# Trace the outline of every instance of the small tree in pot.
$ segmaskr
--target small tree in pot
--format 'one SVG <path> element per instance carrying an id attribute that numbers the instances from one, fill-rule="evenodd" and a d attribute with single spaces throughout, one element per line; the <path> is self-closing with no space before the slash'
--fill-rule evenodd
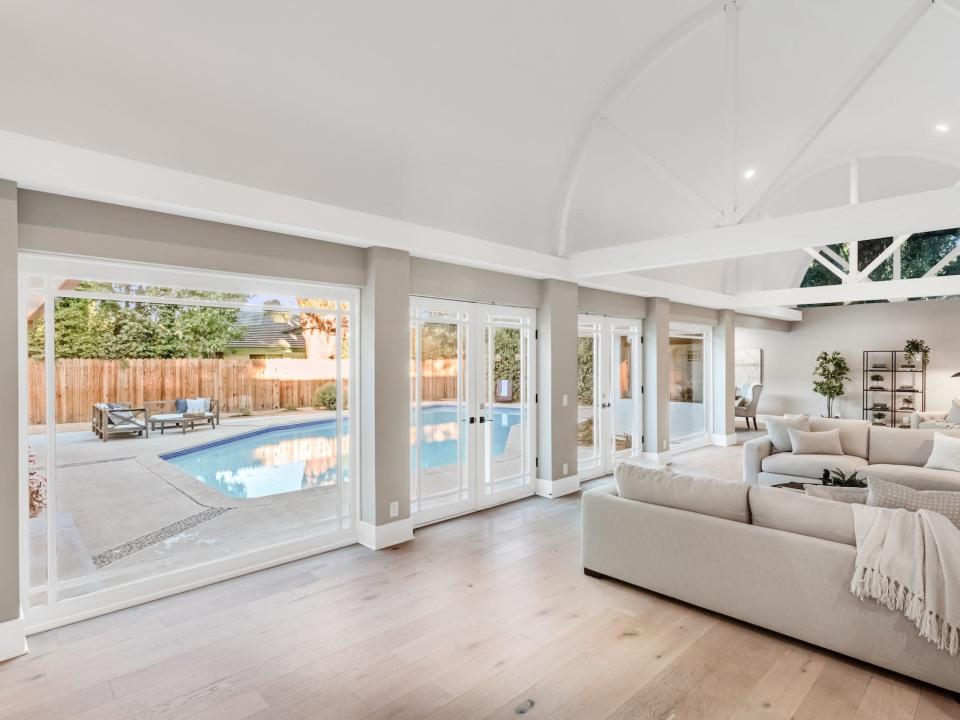
<path id="1" fill-rule="evenodd" d="M 904 361 L 906 366 L 914 366 L 916 358 L 919 356 L 922 368 L 926 368 L 929 362 L 930 348 L 924 340 L 920 339 L 912 339 L 905 342 L 904 350 Z"/>
<path id="2" fill-rule="evenodd" d="M 815 392 L 827 398 L 827 417 L 833 417 L 833 401 L 843 395 L 845 391 L 844 383 L 850 380 L 850 368 L 844 356 L 836 351 L 830 353 L 824 352 L 819 353 L 814 371 L 814 377 L 813 388 Z"/>

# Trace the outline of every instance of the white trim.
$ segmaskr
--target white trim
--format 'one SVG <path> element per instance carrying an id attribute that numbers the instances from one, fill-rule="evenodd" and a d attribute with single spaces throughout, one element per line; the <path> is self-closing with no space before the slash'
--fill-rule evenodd
<path id="1" fill-rule="evenodd" d="M 551 498 L 555 498 L 574 493 L 579 490 L 580 480 L 578 475 L 573 475 L 555 480 L 550 480 L 539 478 L 536 479 L 536 485 L 535 494 L 542 497 Z"/>
<path id="2" fill-rule="evenodd" d="M 746 305 L 766 305 L 770 304 L 787 305 L 832 303 L 919 297 L 960 295 L 960 276 L 952 275 L 863 283 L 852 283 L 826 286 L 745 292 L 739 295 L 739 300 Z"/>
<path id="3" fill-rule="evenodd" d="M 358 543 L 372 550 L 378 550 L 397 545 L 414 539 L 412 518 L 408 517 L 385 524 L 375 525 L 361 520 L 357 525 L 357 539 Z"/>
<path id="4" fill-rule="evenodd" d="M 18 618 L 0 623 L 0 662 L 28 653 L 29 649 L 26 640 L 26 635 L 24 622 L 22 613 Z"/>
<path id="5" fill-rule="evenodd" d="M 643 452 L 640 457 L 644 460 L 651 461 L 662 465 L 666 465 L 672 463 L 672 455 L 674 451 L 673 449 L 659 452 Z"/>
<path id="6" fill-rule="evenodd" d="M 843 271 L 831 262 L 828 262 L 826 258 L 821 254 L 820 249 L 810 248 L 804 248 L 805 252 L 813 258 L 817 262 L 844 282 L 848 281 L 849 277 L 847 273 Z"/>
<path id="7" fill-rule="evenodd" d="M 27 634 L 34 634 L 191 590 L 352 545 L 357 544 L 353 536 L 334 540 L 322 545 L 316 545 L 316 538 L 310 538 L 281 545 L 270 546 L 224 559 L 162 574 L 105 590 L 58 602 L 56 606 L 31 608 L 31 617 L 26 628 Z M 103 604 L 103 593 L 109 593 L 110 603 Z M 281 547 L 286 551 L 283 555 L 273 555 Z"/>
<path id="8" fill-rule="evenodd" d="M 712 444 L 716 446 L 733 446 L 738 444 L 737 433 L 731 433 L 729 434 L 713 434 L 711 437 Z"/>

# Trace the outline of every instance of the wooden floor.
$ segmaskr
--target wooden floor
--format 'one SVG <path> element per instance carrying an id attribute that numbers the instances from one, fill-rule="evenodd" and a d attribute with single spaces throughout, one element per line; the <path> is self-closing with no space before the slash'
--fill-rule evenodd
<path id="1" fill-rule="evenodd" d="M 579 495 L 553 500 L 534 498 L 418 530 L 414 542 L 377 553 L 355 546 L 32 637 L 32 654 L 0 665 L 0 718 L 201 720 L 403 718 L 607 718 L 902 719 L 960 718 L 960 704 L 935 689 L 634 588 L 583 576 L 579 559 Z M 735 449 L 712 448 L 683 456 L 677 466 L 692 470 L 713 467 L 736 474 Z"/>

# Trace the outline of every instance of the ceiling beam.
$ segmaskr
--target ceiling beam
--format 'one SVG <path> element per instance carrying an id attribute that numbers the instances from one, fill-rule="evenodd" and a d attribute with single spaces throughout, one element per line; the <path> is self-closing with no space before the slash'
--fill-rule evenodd
<path id="1" fill-rule="evenodd" d="M 835 275 L 843 282 L 847 282 L 849 280 L 847 273 L 843 272 L 831 262 L 829 262 L 822 256 L 818 250 L 811 248 L 804 248 L 805 251 L 816 261 L 826 269 Z"/>
<path id="2" fill-rule="evenodd" d="M 787 162 L 750 204 L 738 212 L 736 221 L 740 222 L 752 212 L 761 208 L 784 179 L 841 112 L 890 55 L 921 18 L 934 4 L 933 0 L 913 0 L 909 8 L 866 58 L 861 63 L 854 73 L 842 87 L 829 105 L 830 109 L 823 118 L 803 136 L 803 140 Z"/>
<path id="3" fill-rule="evenodd" d="M 715 223 L 719 224 L 721 214 L 721 210 L 713 205 L 709 200 L 690 185 L 679 175 L 646 150 L 632 137 L 609 118 L 604 117 L 603 122 L 609 126 L 616 134 L 629 144 L 637 158 L 660 179 L 705 211 L 705 216 Z"/>
<path id="4" fill-rule="evenodd" d="M 558 212 L 556 249 L 559 256 L 566 255 L 567 249 L 569 216 L 580 173 L 586 157 L 593 143 L 596 132 L 604 117 L 612 113 L 632 90 L 646 71 L 661 57 L 695 33 L 710 20 L 718 16 L 723 8 L 716 2 L 708 2 L 704 7 L 686 18 L 660 38 L 639 57 L 632 69 L 601 103 L 585 128 L 574 152 L 563 181 L 560 207 Z"/>
<path id="5" fill-rule="evenodd" d="M 894 236 L 960 226 L 960 186 L 951 187 L 854 205 L 850 205 L 642 241 L 571 254 L 573 276 L 577 278 L 674 266 L 710 261 L 803 249 L 815 246 L 843 243 L 856 239 Z"/>
<path id="6" fill-rule="evenodd" d="M 738 204 L 739 179 L 738 138 L 739 110 L 739 9 L 736 0 L 724 0 L 725 39 L 724 140 L 725 148 L 725 162 L 728 175 L 728 197 L 724 212 L 724 225 L 735 222 Z"/>
<path id="7" fill-rule="evenodd" d="M 841 284 L 826 286 L 745 292 L 737 295 L 738 306 L 742 308 L 773 305 L 792 306 L 811 304 L 836 303 L 904 298 L 960 295 L 960 276 L 939 276 L 913 279 Z"/>

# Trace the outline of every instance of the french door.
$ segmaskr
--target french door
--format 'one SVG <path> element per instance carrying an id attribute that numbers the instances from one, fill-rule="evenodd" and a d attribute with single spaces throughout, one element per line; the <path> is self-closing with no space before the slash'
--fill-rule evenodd
<path id="1" fill-rule="evenodd" d="M 535 310 L 459 302 L 415 298 L 411 300 L 411 514 L 418 525 L 533 494 L 535 479 Z"/>
<path id="2" fill-rule="evenodd" d="M 669 347 L 670 351 L 670 448 L 674 452 L 697 448 L 709 444 L 712 431 L 711 400 L 713 393 L 711 358 L 712 328 L 708 326 L 683 323 L 672 323 L 670 327 Z"/>
<path id="3" fill-rule="evenodd" d="M 578 476 L 583 480 L 612 473 L 615 463 L 638 455 L 642 452 L 642 411 L 640 333 L 640 321 L 581 314 L 579 318 L 578 347 Z"/>

